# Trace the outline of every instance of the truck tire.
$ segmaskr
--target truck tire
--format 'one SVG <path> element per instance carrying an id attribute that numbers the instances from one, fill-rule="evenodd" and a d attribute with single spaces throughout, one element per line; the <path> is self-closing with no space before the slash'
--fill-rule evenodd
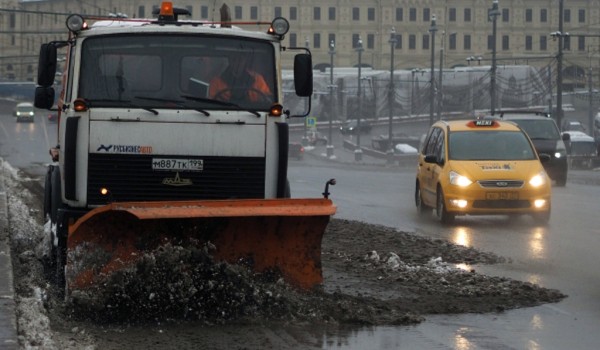
<path id="1" fill-rule="evenodd" d="M 60 210 L 63 206 L 61 196 L 60 170 L 56 166 L 51 173 L 51 197 L 50 201 L 51 207 L 50 214 L 52 226 L 56 229 L 50 231 L 54 234 L 51 238 L 52 242 L 52 254 L 54 262 L 54 274 L 58 293 L 62 296 L 64 292 L 66 283 L 65 277 L 66 255 L 66 249 L 67 229 L 66 222 Z"/>
<path id="2" fill-rule="evenodd" d="M 50 197 L 49 201 L 50 211 L 50 218 L 53 224 L 57 222 L 58 209 L 62 206 L 61 192 L 60 173 L 59 167 L 55 166 L 54 165 L 50 175 Z"/>
<path id="3" fill-rule="evenodd" d="M 51 206 L 51 179 L 52 173 L 54 166 L 50 165 L 51 166 L 48 166 L 47 172 L 45 176 L 44 193 L 43 214 L 43 219 L 44 221 L 48 220 L 50 216 Z"/>
<path id="4" fill-rule="evenodd" d="M 54 246 L 54 242 L 52 230 L 49 230 L 45 249 L 44 254 L 44 267 L 46 275 L 53 279 L 54 277 L 56 266 L 56 251 Z M 52 204 L 52 173 L 54 170 L 54 166 L 50 165 L 47 170 L 45 178 L 44 190 L 43 217 L 44 222 L 51 220 Z"/>

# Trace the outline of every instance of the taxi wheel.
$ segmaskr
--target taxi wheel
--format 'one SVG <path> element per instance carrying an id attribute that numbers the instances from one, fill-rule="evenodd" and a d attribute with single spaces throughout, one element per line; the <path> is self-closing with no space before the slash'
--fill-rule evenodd
<path id="1" fill-rule="evenodd" d="M 422 216 L 427 215 L 425 214 L 430 214 L 432 208 L 428 206 L 423 203 L 422 196 L 419 183 L 417 183 L 415 193 L 415 202 L 417 209 L 418 214 Z"/>
<path id="2" fill-rule="evenodd" d="M 454 214 L 449 213 L 446 209 L 444 195 L 442 190 L 439 186 L 438 188 L 437 195 L 436 215 L 442 224 L 450 224 L 454 222 L 455 216 Z"/>
<path id="3" fill-rule="evenodd" d="M 551 211 L 549 208 L 547 211 L 531 214 L 536 224 L 542 225 L 546 225 L 548 224 L 550 219 Z"/>

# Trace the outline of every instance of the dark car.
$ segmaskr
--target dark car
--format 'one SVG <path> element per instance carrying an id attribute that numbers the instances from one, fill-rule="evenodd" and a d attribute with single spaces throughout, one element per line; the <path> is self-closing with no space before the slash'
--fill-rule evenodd
<path id="1" fill-rule="evenodd" d="M 366 120 L 361 120 L 360 124 L 360 128 L 357 120 L 348 120 L 344 125 L 340 126 L 340 130 L 343 135 L 356 135 L 358 132 L 363 133 L 368 133 L 370 132 L 372 128 L 371 123 Z"/>
<path id="2" fill-rule="evenodd" d="M 568 131 L 577 131 L 581 132 L 586 133 L 587 131 L 585 127 L 580 121 L 572 120 L 565 120 L 562 125 L 562 130 L 563 132 Z"/>
<path id="3" fill-rule="evenodd" d="M 555 181 L 557 186 L 565 186 L 567 180 L 568 168 L 567 151 L 565 143 L 569 141 L 569 134 L 561 134 L 556 122 L 545 113 L 521 111 L 515 112 L 500 112 L 500 119 L 514 122 L 524 130 L 532 141 L 538 154 L 546 154 L 550 156 L 550 161 L 544 162 L 543 165 L 550 178 Z"/>
<path id="4" fill-rule="evenodd" d="M 304 155 L 304 148 L 301 143 L 295 142 L 291 142 L 289 143 L 288 156 L 289 158 L 293 158 L 298 160 L 302 160 Z"/>
<path id="5" fill-rule="evenodd" d="M 328 144 L 328 138 L 324 135 L 317 131 L 311 131 L 307 133 L 308 143 L 312 146 L 317 146 L 321 145 L 324 146 Z"/>

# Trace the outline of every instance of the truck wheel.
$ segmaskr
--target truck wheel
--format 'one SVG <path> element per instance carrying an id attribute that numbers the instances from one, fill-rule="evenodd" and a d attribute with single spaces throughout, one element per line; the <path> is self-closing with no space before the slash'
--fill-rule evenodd
<path id="1" fill-rule="evenodd" d="M 50 214 L 53 231 L 51 239 L 52 241 L 52 253 L 54 263 L 55 279 L 58 293 L 62 296 L 64 292 L 65 282 L 65 273 L 64 269 L 66 264 L 66 250 L 67 228 L 65 220 L 59 210 L 63 206 L 61 196 L 60 170 L 56 166 L 51 173 L 51 191 L 50 206 L 51 204 Z"/>
<path id="2" fill-rule="evenodd" d="M 55 281 L 59 297 L 64 297 L 66 292 L 66 281 L 65 270 L 67 259 L 67 250 L 66 243 L 67 233 L 65 229 L 62 224 L 60 230 L 57 225 L 58 246 L 56 248 Z"/>
<path id="3" fill-rule="evenodd" d="M 51 173 L 50 198 L 50 218 L 53 224 L 57 222 L 58 209 L 62 206 L 61 192 L 60 173 L 59 168 L 55 166 Z"/>
<path id="4" fill-rule="evenodd" d="M 55 251 L 52 229 L 48 231 L 47 244 L 44 254 L 44 264 L 45 272 L 52 280 L 54 277 L 54 273 L 56 265 L 56 249 Z M 52 173 L 54 170 L 54 166 L 49 166 L 45 177 L 44 192 L 44 197 L 43 220 L 46 222 L 51 219 L 52 195 Z"/>
<path id="5" fill-rule="evenodd" d="M 51 209 L 51 188 L 52 188 L 51 184 L 52 178 L 51 179 L 53 168 L 54 166 L 50 165 L 52 166 L 48 166 L 47 172 L 45 177 L 44 192 L 43 215 L 43 219 L 44 221 L 48 220 L 50 215 Z"/>

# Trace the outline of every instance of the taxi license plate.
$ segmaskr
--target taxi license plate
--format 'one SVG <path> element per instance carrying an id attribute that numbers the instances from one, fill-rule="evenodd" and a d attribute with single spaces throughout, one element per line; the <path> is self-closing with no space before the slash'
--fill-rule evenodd
<path id="1" fill-rule="evenodd" d="M 486 199 L 489 200 L 517 200 L 519 196 L 517 192 L 489 192 L 487 193 L 486 194 Z"/>
<path id="2" fill-rule="evenodd" d="M 175 171 L 185 171 L 196 172 L 203 171 L 203 159 L 190 159 L 168 158 L 152 158 L 152 169 L 156 171 L 168 171 L 166 170 Z"/>

